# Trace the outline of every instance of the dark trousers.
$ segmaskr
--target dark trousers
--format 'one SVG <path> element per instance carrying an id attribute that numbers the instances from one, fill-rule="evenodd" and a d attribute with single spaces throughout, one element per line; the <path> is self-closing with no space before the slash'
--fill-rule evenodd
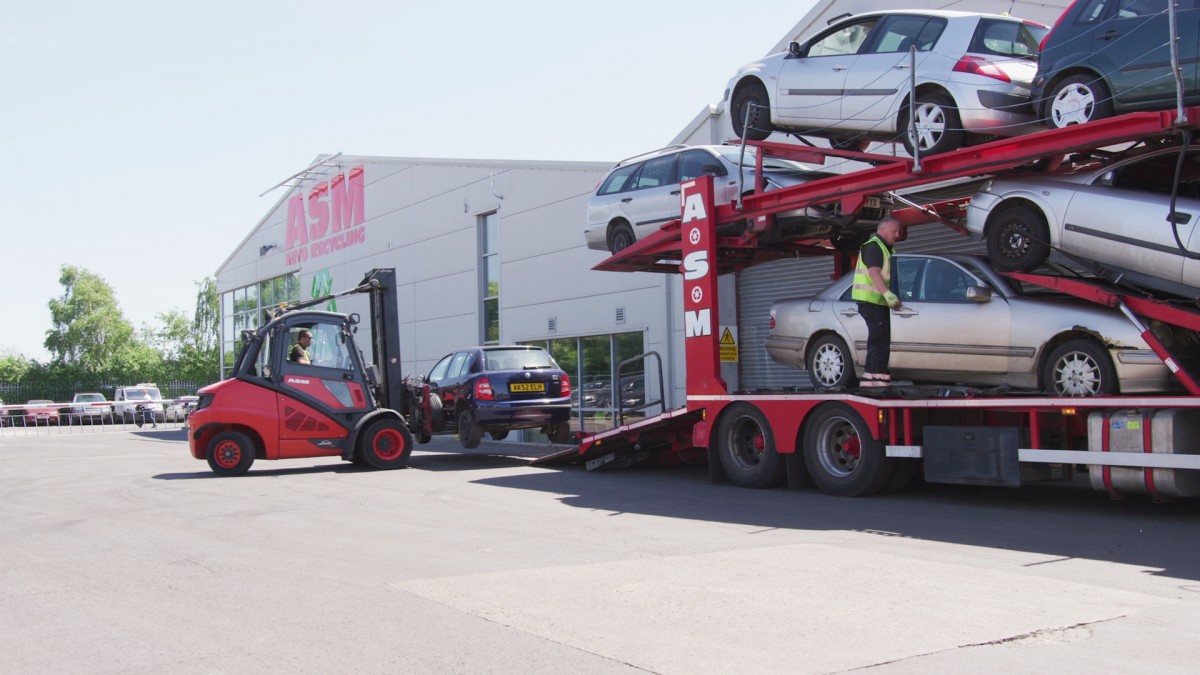
<path id="1" fill-rule="evenodd" d="M 864 369 L 865 373 L 882 374 L 887 374 L 888 370 L 890 347 L 890 309 L 886 306 L 859 301 L 858 305 L 859 311 L 867 324 L 868 334 L 867 354 Z"/>

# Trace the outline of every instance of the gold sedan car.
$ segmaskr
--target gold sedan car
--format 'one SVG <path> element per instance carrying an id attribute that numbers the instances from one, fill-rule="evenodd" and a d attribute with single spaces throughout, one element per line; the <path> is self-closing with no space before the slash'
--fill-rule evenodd
<path id="1" fill-rule="evenodd" d="M 1168 369 L 1143 340 L 1132 324 L 1120 312 L 1000 276 L 983 257 L 959 255 L 938 256 L 898 254 L 893 257 L 893 284 L 904 305 L 891 313 L 892 339 L 890 366 L 893 378 L 922 382 L 1004 385 L 1065 396 L 1081 396 L 1170 390 L 1177 387 Z M 818 388 L 853 387 L 865 361 L 867 329 L 851 296 L 852 273 L 833 283 L 815 297 L 781 300 L 771 307 L 771 332 L 766 341 L 766 350 L 776 363 L 807 370 Z"/>

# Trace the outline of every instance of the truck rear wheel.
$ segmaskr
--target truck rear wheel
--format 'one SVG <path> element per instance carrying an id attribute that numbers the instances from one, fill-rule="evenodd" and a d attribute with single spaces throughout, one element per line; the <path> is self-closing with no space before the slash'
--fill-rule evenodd
<path id="1" fill-rule="evenodd" d="M 212 471 L 218 475 L 230 477 L 244 475 L 249 469 L 255 459 L 255 447 L 252 440 L 243 433 L 235 431 L 226 431 L 218 434 L 209 442 L 207 450 L 207 461 Z"/>
<path id="2" fill-rule="evenodd" d="M 716 434 L 717 449 L 722 468 L 733 483 L 741 487 L 764 488 L 776 486 L 782 482 L 785 468 L 783 459 L 777 452 L 773 433 L 763 413 L 756 407 L 747 403 L 734 403 L 722 415 Z"/>
<path id="3" fill-rule="evenodd" d="M 855 497 L 877 494 L 887 485 L 894 471 L 894 462 L 886 457 L 883 444 L 873 438 L 865 421 L 851 406 L 840 402 L 829 402 L 815 408 L 805 424 L 804 439 L 804 460 L 809 473 L 819 489 L 828 494 Z"/>
<path id="4" fill-rule="evenodd" d="M 375 469 L 396 469 L 405 465 L 412 451 L 413 443 L 412 435 L 406 426 L 397 420 L 387 418 L 375 421 L 368 426 L 360 440 L 357 454 L 362 463 Z"/>

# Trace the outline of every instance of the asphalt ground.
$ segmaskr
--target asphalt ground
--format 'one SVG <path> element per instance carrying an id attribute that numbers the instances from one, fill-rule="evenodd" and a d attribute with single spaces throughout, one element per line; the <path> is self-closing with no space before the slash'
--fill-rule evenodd
<path id="1" fill-rule="evenodd" d="M 418 448 L 407 469 L 379 473 L 335 460 L 258 461 L 244 478 L 217 478 L 188 454 L 182 430 L 164 430 L 0 437 L 0 673 L 77 673 L 408 672 L 417 673 L 725 673 L 1196 672 L 1200 618 L 1200 507 L 1193 501 L 1110 500 L 1081 483 L 1011 489 L 931 485 L 867 499 L 834 498 L 813 491 L 751 490 L 710 483 L 704 466 L 596 471 L 526 465 L 552 447 L 493 443 L 465 452 L 449 437 Z"/>

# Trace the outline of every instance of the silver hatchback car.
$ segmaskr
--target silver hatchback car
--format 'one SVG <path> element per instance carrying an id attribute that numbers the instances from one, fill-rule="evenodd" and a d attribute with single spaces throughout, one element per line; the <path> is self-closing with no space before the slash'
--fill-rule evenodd
<path id="1" fill-rule="evenodd" d="M 892 312 L 892 340 L 890 368 L 894 378 L 928 382 L 1003 385 L 1070 396 L 1160 391 L 1178 388 L 1165 365 L 1141 338 L 1138 330 L 1119 312 L 998 275 L 982 257 L 962 255 L 945 256 L 896 254 L 893 278 L 904 306 Z M 813 297 L 778 301 L 771 307 L 771 329 L 765 344 L 771 358 L 781 364 L 807 370 L 818 387 L 851 387 L 865 360 L 867 329 L 851 296 L 851 273 Z"/>
<path id="2" fill-rule="evenodd" d="M 902 141 L 911 153 L 915 144 L 926 155 L 954 150 L 965 143 L 968 133 L 1009 137 L 1038 130 L 1030 98 L 1031 81 L 1036 73 L 1039 43 L 1049 30 L 1046 26 L 1006 16 L 935 10 L 898 10 L 857 15 L 838 22 L 803 42 L 789 44 L 789 51 L 770 55 L 740 68 L 727 87 L 725 99 L 735 133 L 747 139 L 763 140 L 774 130 L 828 138 L 835 147 L 854 147 L 864 141 Z M 914 76 L 909 49 L 916 47 L 915 72 L 915 140 L 905 131 L 908 127 L 910 79 Z"/>
<path id="3" fill-rule="evenodd" d="M 1200 145 L 1187 148 L 1180 163 L 1181 148 L 1152 149 L 1104 163 L 1090 162 L 1073 171 L 1055 174 L 1035 174 L 989 180 L 971 200 L 965 226 L 973 238 L 986 239 L 988 255 L 994 266 L 1003 271 L 1030 271 L 1044 263 L 1053 249 L 1100 264 L 1121 275 L 1124 280 L 1154 290 L 1191 299 L 1200 298 L 1200 229 Z M 1180 171 L 1179 190 L 1172 200 L 1177 167 Z"/>
<path id="4" fill-rule="evenodd" d="M 729 145 L 709 145 L 693 146 L 677 145 L 626 159 L 614 166 L 600 184 L 588 203 L 585 239 L 589 248 L 615 253 L 659 229 L 666 223 L 680 218 L 682 211 L 679 183 L 706 175 L 715 176 L 716 204 L 730 204 L 741 195 L 753 192 L 756 179 L 756 148 L 743 148 Z M 795 185 L 831 175 L 801 163 L 775 157 L 763 157 L 763 177 L 766 190 Z M 814 213 L 813 225 L 819 216 Z"/>

